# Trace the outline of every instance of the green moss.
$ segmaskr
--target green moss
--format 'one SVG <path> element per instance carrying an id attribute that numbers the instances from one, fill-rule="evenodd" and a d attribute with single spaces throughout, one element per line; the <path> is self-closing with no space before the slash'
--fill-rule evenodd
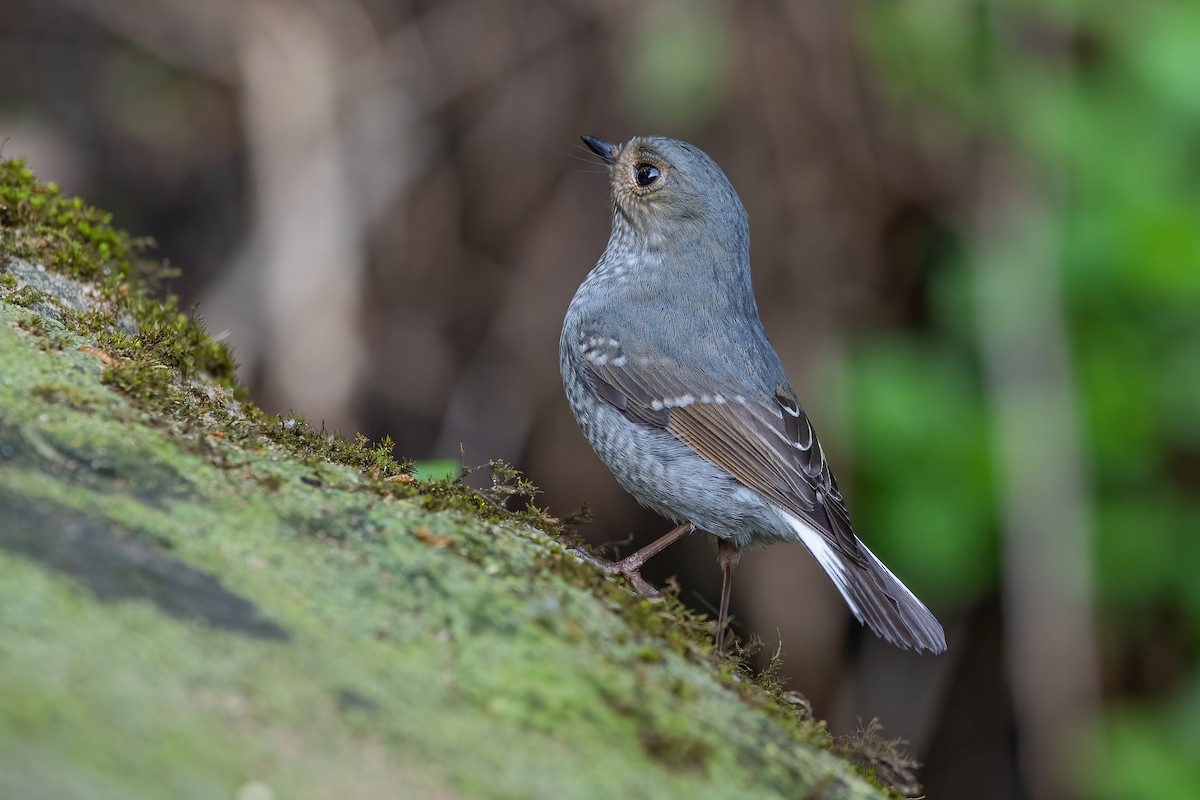
<path id="1" fill-rule="evenodd" d="M 568 553 L 569 528 L 533 503 L 537 488 L 506 463 L 487 463 L 488 490 L 476 493 L 459 480 L 415 481 L 390 440 L 344 439 L 293 415 L 269 415 L 246 400 L 230 349 L 208 337 L 201 321 L 152 296 L 167 271 L 141 257 L 149 243 L 113 229 L 109 216 L 42 183 L 19 161 L 0 162 L 0 323 L 0 347 L 16 380 L 0 384 L 0 456 L 14 453 L 22 466 L 2 473 L 0 501 L 30 502 L 103 534 L 109 554 L 145 547 L 129 564 L 159 563 L 164 552 L 194 570 L 211 570 L 252 600 L 290 637 L 286 657 L 241 644 L 229 649 L 250 671 L 209 674 L 211 643 L 170 629 L 150 645 L 177 657 L 161 672 L 122 653 L 121 668 L 165 692 L 180 724 L 158 746 L 159 778 L 196 780 L 189 742 L 213 740 L 211 768 L 224 775 L 245 755 L 224 750 L 222 721 L 192 699 L 197 686 L 219 685 L 253 705 L 255 719 L 281 719 L 306 731 L 314 708 L 338 707 L 355 697 L 353 718 L 328 726 L 332 754 L 359 753 L 356 734 L 422 754 L 449 770 L 464 746 L 476 755 L 470 767 L 455 771 L 457 789 L 482 796 L 560 796 L 554 781 L 529 788 L 539 775 L 591 774 L 595 796 L 628 796 L 636 784 L 620 774 L 640 755 L 686 782 L 697 796 L 722 796 L 716 786 L 758 786 L 762 796 L 791 795 L 796 787 L 835 786 L 829 797 L 861 796 L 823 753 L 832 743 L 823 725 L 800 712 L 771 672 L 755 680 L 739 662 L 713 663 L 712 621 L 686 608 L 671 591 L 649 600 Z M 35 728 L 62 697 L 48 675 L 0 671 L 0 683 Z M 88 607 L 86 624 L 117 642 L 124 631 L 160 630 L 139 613 L 100 614 Z M 73 617 L 59 589 L 32 579 L 23 586 L 65 622 Z M 19 663 L 62 663 L 79 641 L 41 652 L 33 630 Z M 534 733 L 542 744 L 516 772 L 506 765 L 508 741 Z M 102 682 L 97 702 L 130 702 L 139 691 Z M 30 335 L 57 345 L 25 354 L 13 337 Z M 78 720 L 77 740 L 108 740 L 84 720 Z M 155 729 L 153 721 L 134 712 L 127 733 Z M 270 751 L 271 734 L 258 723 L 243 724 Z M 98 764 L 121 758 L 116 744 L 98 750 Z M 326 741 L 301 737 L 300 752 L 317 753 Z M 305 782 L 294 777 L 279 780 L 302 795 Z M 61 568 L 95 571 L 104 559 Z M 173 603 L 165 590 L 147 596 L 152 603 Z M 111 580 L 127 581 L 128 563 Z"/>
<path id="2" fill-rule="evenodd" d="M 48 296 L 46 293 L 28 286 L 21 286 L 14 289 L 8 290 L 4 299 L 8 302 L 22 307 L 29 308 L 43 302 L 47 302 Z"/>
<path id="3" fill-rule="evenodd" d="M 26 332 L 37 336 L 48 337 L 50 333 L 49 329 L 46 323 L 41 317 L 31 316 L 21 320 L 18 324 L 20 329 Z"/>
<path id="4" fill-rule="evenodd" d="M 868 724 L 862 725 L 853 733 L 838 740 L 835 749 L 859 767 L 864 775 L 878 787 L 894 798 L 914 797 L 921 794 L 921 785 L 916 776 L 920 765 L 907 751 L 907 742 L 900 738 L 889 738 L 882 736 L 883 728 L 878 719 L 872 719 Z"/>
<path id="5" fill-rule="evenodd" d="M 32 397 L 39 402 L 51 405 L 65 405 L 74 408 L 86 408 L 90 403 L 90 398 L 76 387 L 69 385 L 53 385 L 41 384 L 33 387 L 31 391 Z"/>
<path id="6" fill-rule="evenodd" d="M 86 205 L 80 198 L 64 198 L 55 183 L 39 183 L 30 169 L 19 159 L 0 161 L 0 229 L 4 229 L 0 245 L 5 252 L 42 263 L 63 273 L 115 292 L 123 282 L 140 276 L 146 278 L 162 273 L 161 269 L 139 262 L 137 257 L 150 241 L 133 239 L 127 234 L 111 227 L 111 215 Z"/>

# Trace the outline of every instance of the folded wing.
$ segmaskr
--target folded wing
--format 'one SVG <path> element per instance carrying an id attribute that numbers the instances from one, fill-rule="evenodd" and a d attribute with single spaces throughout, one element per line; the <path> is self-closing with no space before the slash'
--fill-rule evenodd
<path id="1" fill-rule="evenodd" d="M 942 652 L 946 647 L 943 629 L 931 613 L 855 536 L 847 510 L 809 420 L 786 380 L 775 387 L 773 394 L 731 384 L 702 373 L 693 373 L 665 358 L 651 359 L 629 357 L 618 338 L 588 331 L 580 344 L 591 388 L 633 422 L 664 429 L 708 461 L 767 498 L 826 571 L 856 617 L 883 639 L 904 648 Z"/>

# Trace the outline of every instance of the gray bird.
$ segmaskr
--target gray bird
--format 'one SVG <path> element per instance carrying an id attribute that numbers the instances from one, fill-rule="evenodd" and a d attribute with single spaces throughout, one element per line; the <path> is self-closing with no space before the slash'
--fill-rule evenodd
<path id="1" fill-rule="evenodd" d="M 587 440 L 618 481 L 639 503 L 682 525 L 620 562 L 600 564 L 646 588 L 639 569 L 648 558 L 697 528 L 716 537 L 723 580 L 716 636 L 717 655 L 722 655 L 733 570 L 743 548 L 800 540 L 830 577 L 855 616 L 879 636 L 903 649 L 945 651 L 944 631 L 932 613 L 855 537 L 846 507 L 810 423 L 763 328 L 751 286 L 747 214 L 724 172 L 699 148 L 665 137 L 638 137 L 618 146 L 585 135 L 582 140 L 609 168 L 613 228 L 606 249 L 569 304 L 560 341 L 560 368 L 569 405 Z"/>

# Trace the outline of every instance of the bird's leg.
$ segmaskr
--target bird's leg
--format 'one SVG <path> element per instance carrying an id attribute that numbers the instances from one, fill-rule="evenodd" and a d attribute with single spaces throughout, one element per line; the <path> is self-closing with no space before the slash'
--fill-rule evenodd
<path id="1" fill-rule="evenodd" d="M 722 572 L 722 587 L 717 626 L 715 636 L 715 644 L 716 654 L 719 659 L 724 657 L 724 645 L 725 631 L 728 618 L 728 608 L 731 592 L 733 571 L 740 558 L 740 548 L 733 544 L 722 540 L 718 540 L 718 557 Z"/>
<path id="2" fill-rule="evenodd" d="M 652 597 L 658 594 L 657 590 L 640 576 L 640 570 L 646 561 L 695 529 L 691 522 L 684 522 L 668 533 L 623 559 L 614 562 L 604 560 L 578 550 L 573 551 L 582 558 L 609 573 L 623 576 L 628 579 L 641 594 Z"/>

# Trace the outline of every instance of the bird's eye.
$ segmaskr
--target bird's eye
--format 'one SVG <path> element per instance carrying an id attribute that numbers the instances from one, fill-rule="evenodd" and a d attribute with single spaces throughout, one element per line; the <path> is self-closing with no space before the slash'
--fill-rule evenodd
<path id="1" fill-rule="evenodd" d="M 661 175 L 659 168 L 651 164 L 645 163 L 636 164 L 635 171 L 635 178 L 638 186 L 643 187 L 649 186 L 658 180 Z"/>

